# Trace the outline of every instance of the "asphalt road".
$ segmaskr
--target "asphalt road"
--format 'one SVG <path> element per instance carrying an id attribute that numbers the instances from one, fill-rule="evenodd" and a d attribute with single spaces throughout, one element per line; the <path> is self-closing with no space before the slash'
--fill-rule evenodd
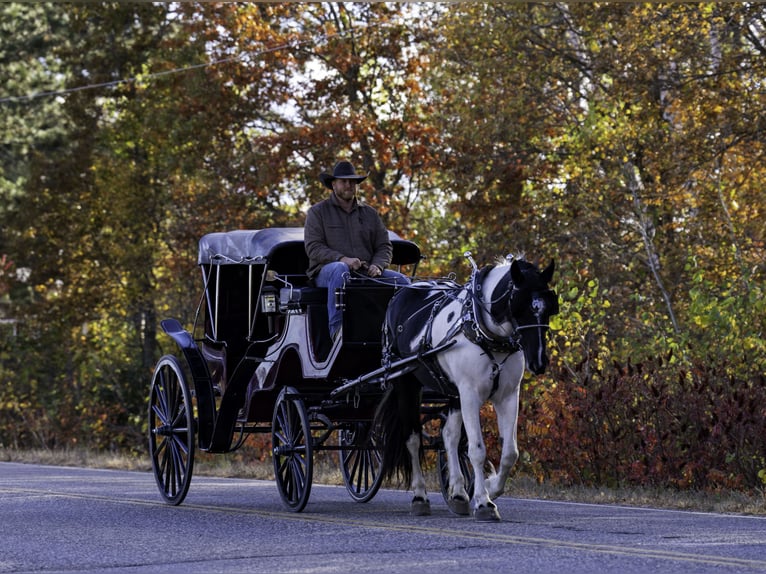
<path id="1" fill-rule="evenodd" d="M 244 572 L 283 573 L 420 573 L 587 573 L 766 572 L 766 518 L 503 498 L 497 500 L 503 521 L 489 525 L 451 515 L 438 492 L 431 496 L 433 515 L 427 518 L 408 515 L 409 493 L 382 489 L 369 504 L 354 503 L 342 487 L 314 485 L 306 511 L 297 514 L 284 511 L 274 482 L 194 476 L 186 502 L 175 508 L 162 503 L 151 473 L 144 473 L 0 463 L 0 572 L 129 573 L 143 572 L 197 574 Z"/>

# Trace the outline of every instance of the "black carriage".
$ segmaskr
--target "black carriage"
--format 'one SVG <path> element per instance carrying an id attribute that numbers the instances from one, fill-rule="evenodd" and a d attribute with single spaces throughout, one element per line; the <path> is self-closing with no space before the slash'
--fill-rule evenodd
<path id="1" fill-rule="evenodd" d="M 308 501 L 312 480 L 314 450 L 337 450 L 345 486 L 354 499 L 365 503 L 375 495 L 381 484 L 380 439 L 372 425 L 375 408 L 384 390 L 380 382 L 397 375 L 389 366 L 381 368 L 381 329 L 387 305 L 398 286 L 378 280 L 350 277 L 335 295 L 337 305 L 344 310 L 342 335 L 332 340 L 328 331 L 327 290 L 314 286 L 304 272 L 308 266 L 301 228 L 273 228 L 208 234 L 200 240 L 198 262 L 202 272 L 203 295 L 198 314 L 204 317 L 187 332 L 176 319 L 162 320 L 162 328 L 178 345 L 184 360 L 165 354 L 156 365 L 151 385 L 149 407 L 149 448 L 155 478 L 164 501 L 179 505 L 187 494 L 193 470 L 195 448 L 212 453 L 234 452 L 252 433 L 270 433 L 276 482 L 284 504 L 293 511 L 301 511 Z M 421 257 L 418 245 L 390 233 L 393 250 L 393 266 L 414 274 Z"/>

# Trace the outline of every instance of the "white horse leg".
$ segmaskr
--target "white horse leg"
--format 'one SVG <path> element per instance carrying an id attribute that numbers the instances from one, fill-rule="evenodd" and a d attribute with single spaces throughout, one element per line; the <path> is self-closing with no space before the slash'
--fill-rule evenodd
<path id="1" fill-rule="evenodd" d="M 474 516 L 475 520 L 484 522 L 499 521 L 500 517 L 496 506 L 490 499 L 484 472 L 484 467 L 486 459 L 486 449 L 481 429 L 480 412 L 481 404 L 476 394 L 466 398 L 464 392 L 461 396 L 461 406 L 468 443 L 468 454 L 474 470 L 474 490 L 472 502 Z"/>
<path id="2" fill-rule="evenodd" d="M 426 488 L 426 483 L 420 463 L 420 450 L 421 436 L 414 432 L 407 440 L 406 444 L 411 458 L 412 466 L 412 488 L 414 495 L 411 507 L 411 513 L 416 516 L 426 516 L 431 514 L 430 503 L 427 497 Z"/>
<path id="3" fill-rule="evenodd" d="M 489 478 L 489 495 L 493 500 L 503 494 L 506 481 L 511 470 L 517 460 L 519 455 L 517 443 L 517 421 L 519 406 L 519 384 L 511 395 L 494 404 L 497 419 L 498 431 L 502 441 L 502 449 L 499 470 Z"/>
<path id="4" fill-rule="evenodd" d="M 442 438 L 447 458 L 449 481 L 449 489 L 447 499 L 447 503 L 451 511 L 459 515 L 470 515 L 469 497 L 465 487 L 465 479 L 460 467 L 460 459 L 459 446 L 463 423 L 461 410 L 450 410 L 442 430 Z"/>

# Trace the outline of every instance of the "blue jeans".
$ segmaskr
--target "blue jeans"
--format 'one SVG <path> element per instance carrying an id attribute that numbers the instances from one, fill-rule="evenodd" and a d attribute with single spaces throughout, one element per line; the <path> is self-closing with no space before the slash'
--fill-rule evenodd
<path id="1" fill-rule="evenodd" d="M 328 289 L 327 309 L 330 335 L 334 337 L 336 333 L 342 324 L 342 314 L 340 310 L 335 307 L 335 290 L 342 287 L 344 282 L 344 276 L 350 272 L 350 268 L 344 263 L 338 261 L 324 265 L 317 276 L 315 280 L 317 287 L 324 287 Z M 383 272 L 381 278 L 392 280 L 386 283 L 397 284 L 411 284 L 408 277 L 396 271 L 385 269 Z"/>

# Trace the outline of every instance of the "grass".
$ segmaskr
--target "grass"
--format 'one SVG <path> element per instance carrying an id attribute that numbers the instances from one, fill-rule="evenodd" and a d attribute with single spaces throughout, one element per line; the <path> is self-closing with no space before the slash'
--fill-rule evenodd
<path id="1" fill-rule="evenodd" d="M 733 514 L 742 514 L 766 516 L 766 490 L 751 494 L 736 491 L 714 492 L 641 487 L 597 488 L 581 486 L 563 486 L 540 483 L 530 477 L 514 472 L 506 489 L 506 495 L 511 497 L 602 504 L 617 504 L 629 506 L 660 508 Z M 148 456 L 130 456 L 79 449 L 67 450 L 19 450 L 0 448 L 0 461 L 137 471 L 151 471 L 151 464 Z M 215 455 L 199 452 L 195 456 L 194 475 L 232 477 L 273 480 L 273 472 L 270 458 L 266 457 L 261 460 L 252 452 L 243 454 Z M 315 453 L 314 482 L 325 484 L 343 484 L 336 460 L 331 453 Z M 427 472 L 431 480 L 430 491 L 438 493 L 439 487 L 434 470 Z"/>

